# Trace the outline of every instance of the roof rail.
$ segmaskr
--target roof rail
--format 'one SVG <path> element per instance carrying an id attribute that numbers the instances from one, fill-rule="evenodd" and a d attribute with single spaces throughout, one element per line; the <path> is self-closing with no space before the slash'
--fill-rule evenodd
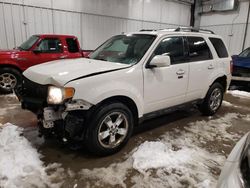
<path id="1" fill-rule="evenodd" d="M 210 30 L 197 28 L 191 27 L 179 27 L 175 29 L 171 28 L 161 29 L 141 29 L 140 32 L 147 31 L 155 31 L 166 30 L 170 30 L 178 32 L 184 31 L 182 32 L 199 32 L 208 33 L 215 34 L 214 32 Z"/>
<path id="2" fill-rule="evenodd" d="M 214 32 L 210 30 L 197 28 L 189 27 L 179 27 L 174 30 L 176 31 L 182 31 L 186 32 L 184 31 L 195 32 L 201 32 L 214 34 Z"/>
<path id="3" fill-rule="evenodd" d="M 141 29 L 140 32 L 147 31 L 158 31 L 155 29 Z"/>

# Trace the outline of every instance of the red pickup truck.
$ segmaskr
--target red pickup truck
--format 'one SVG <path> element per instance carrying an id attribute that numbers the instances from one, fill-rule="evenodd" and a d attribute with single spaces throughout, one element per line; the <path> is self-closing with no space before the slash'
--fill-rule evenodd
<path id="1" fill-rule="evenodd" d="M 31 66 L 46 62 L 55 60 L 60 59 L 74 58 L 87 57 L 91 51 L 85 50 L 86 51 L 81 50 L 77 37 L 68 35 L 59 35 L 51 34 L 49 35 L 33 35 L 26 41 L 18 47 L 12 50 L 0 50 L 0 93 L 11 93 L 14 87 L 21 83 L 22 77 L 22 72 Z"/>

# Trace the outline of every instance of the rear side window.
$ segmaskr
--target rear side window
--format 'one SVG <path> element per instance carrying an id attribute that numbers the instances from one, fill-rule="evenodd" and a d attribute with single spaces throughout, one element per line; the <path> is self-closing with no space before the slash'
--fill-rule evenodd
<path id="1" fill-rule="evenodd" d="M 228 53 L 226 49 L 225 45 L 221 39 L 217 38 L 209 38 L 209 39 L 213 45 L 217 53 L 219 58 L 223 58 L 228 57 Z"/>
<path id="2" fill-rule="evenodd" d="M 201 37 L 187 37 L 187 39 L 189 50 L 189 57 L 190 61 L 199 61 L 212 59 L 212 56 L 209 48 L 205 40 Z"/>
<path id="3" fill-rule="evenodd" d="M 68 46 L 68 50 L 70 53 L 74 53 L 79 52 L 79 50 L 77 40 L 76 38 L 68 38 L 67 37 L 66 42 Z"/>

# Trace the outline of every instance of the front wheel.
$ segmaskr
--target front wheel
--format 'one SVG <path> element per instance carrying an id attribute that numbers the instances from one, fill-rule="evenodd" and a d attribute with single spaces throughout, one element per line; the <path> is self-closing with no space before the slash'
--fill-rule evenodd
<path id="1" fill-rule="evenodd" d="M 97 155 L 109 155 L 118 152 L 127 142 L 132 134 L 134 121 L 133 120 L 133 116 L 129 108 L 125 105 L 118 102 L 107 104 L 100 107 L 92 114 L 89 122 L 88 127 L 86 138 L 87 138 L 86 143 L 89 150 L 93 153 Z"/>
<path id="2" fill-rule="evenodd" d="M 224 91 L 223 86 L 219 83 L 214 83 L 209 89 L 205 98 L 203 102 L 199 107 L 199 110 L 205 115 L 209 116 L 215 114 L 219 109 L 223 100 L 223 95 Z"/>
<path id="3" fill-rule="evenodd" d="M 21 84 L 22 77 L 21 73 L 17 70 L 12 68 L 8 68 L 7 67 L 3 68 L 0 68 L 0 93 L 3 94 L 7 94 L 12 93 L 13 89 L 20 84 Z"/>

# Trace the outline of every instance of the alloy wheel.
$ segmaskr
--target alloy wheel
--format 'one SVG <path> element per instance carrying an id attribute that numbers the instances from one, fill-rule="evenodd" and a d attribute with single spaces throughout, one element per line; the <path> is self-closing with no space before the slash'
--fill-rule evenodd
<path id="1" fill-rule="evenodd" d="M 222 94 L 220 89 L 219 88 L 215 88 L 211 94 L 209 102 L 209 105 L 212 111 L 216 111 L 220 106 L 222 98 Z"/>
<path id="2" fill-rule="evenodd" d="M 101 145 L 106 148 L 112 148 L 116 147 L 122 143 L 126 137 L 126 136 L 128 133 L 128 120 L 125 114 L 121 112 L 113 112 L 111 113 L 106 115 L 100 125 L 98 131 L 98 140 Z"/>
<path id="3" fill-rule="evenodd" d="M 15 76 L 13 74 L 9 73 L 4 73 L 0 75 L 0 87 L 7 90 L 13 90 L 11 89 L 15 88 L 16 84 L 17 84 L 17 80 Z"/>

